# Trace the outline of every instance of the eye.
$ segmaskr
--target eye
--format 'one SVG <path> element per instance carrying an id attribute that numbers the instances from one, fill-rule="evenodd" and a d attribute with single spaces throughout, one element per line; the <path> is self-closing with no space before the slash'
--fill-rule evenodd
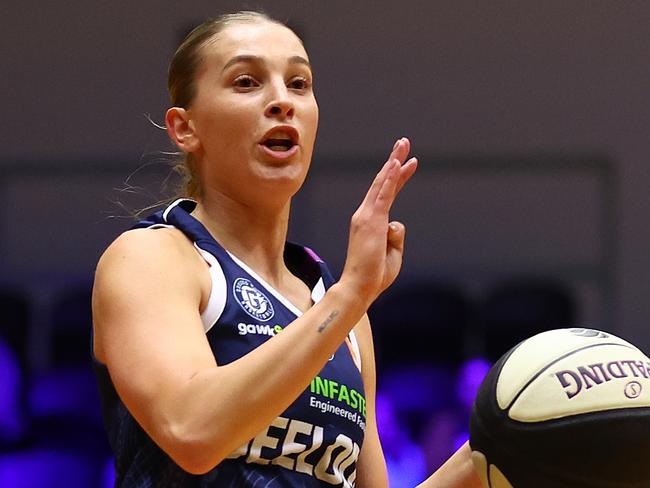
<path id="1" fill-rule="evenodd" d="M 243 89 L 248 89 L 253 88 L 259 86 L 259 84 L 256 79 L 249 75 L 240 75 L 234 80 L 233 85 L 238 88 Z"/>
<path id="2" fill-rule="evenodd" d="M 310 80 L 302 76 L 298 76 L 291 79 L 287 85 L 290 89 L 299 90 L 301 91 L 310 88 L 311 84 Z"/>

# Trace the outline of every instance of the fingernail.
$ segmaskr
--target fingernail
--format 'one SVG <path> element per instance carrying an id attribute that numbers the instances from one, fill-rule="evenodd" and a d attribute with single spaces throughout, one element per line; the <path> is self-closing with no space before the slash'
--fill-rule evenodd
<path id="1" fill-rule="evenodd" d="M 393 150 L 395 150 L 401 141 L 401 139 L 398 139 L 395 143 L 393 147 Z"/>

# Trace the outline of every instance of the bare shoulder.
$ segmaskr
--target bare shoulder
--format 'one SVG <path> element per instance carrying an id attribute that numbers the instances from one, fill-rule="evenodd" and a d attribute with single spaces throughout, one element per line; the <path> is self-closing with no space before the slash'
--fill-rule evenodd
<path id="1" fill-rule="evenodd" d="M 161 228 L 159 229 L 134 229 L 125 232 L 112 242 L 100 258 L 97 268 L 98 272 L 104 271 L 108 265 L 126 261 L 131 265 L 145 265 L 150 261 L 162 262 L 167 261 L 174 263 L 177 259 L 190 256 L 191 243 L 182 232 L 174 228 Z"/>
<path id="2" fill-rule="evenodd" d="M 96 271 L 92 297 L 95 352 L 99 360 L 105 357 L 104 348 L 109 339 L 120 341 L 124 339 L 122 332 L 126 329 L 142 328 L 143 317 L 148 317 L 147 322 L 161 322 L 161 314 L 170 315 L 172 307 L 190 313 L 193 309 L 197 315 L 203 297 L 209 289 L 209 279 L 205 263 L 194 249 L 192 243 L 178 229 L 164 228 L 160 229 L 140 229 L 128 231 L 119 236 L 107 249 L 99 260 Z"/>
<path id="3" fill-rule="evenodd" d="M 116 295 L 132 294 L 138 289 L 146 288 L 152 293 L 156 293 L 179 289 L 191 289 L 202 286 L 201 271 L 206 265 L 194 248 L 190 240 L 178 229 L 169 228 L 159 229 L 137 229 L 128 231 L 122 234 L 108 247 L 99 260 L 95 275 L 94 295 Z"/>

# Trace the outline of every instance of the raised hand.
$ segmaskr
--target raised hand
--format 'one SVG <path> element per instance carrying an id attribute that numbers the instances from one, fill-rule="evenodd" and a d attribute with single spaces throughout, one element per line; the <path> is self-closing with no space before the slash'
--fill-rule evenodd
<path id="1" fill-rule="evenodd" d="M 389 221 L 389 212 L 398 193 L 415 172 L 418 160 L 414 157 L 407 160 L 411 145 L 407 138 L 400 138 L 395 144 L 386 162 L 373 181 L 364 199 L 352 217 L 346 263 L 340 281 L 352 288 L 359 298 L 365 302 L 366 308 L 394 281 L 401 267 L 404 246 L 405 228 L 402 223 Z"/>

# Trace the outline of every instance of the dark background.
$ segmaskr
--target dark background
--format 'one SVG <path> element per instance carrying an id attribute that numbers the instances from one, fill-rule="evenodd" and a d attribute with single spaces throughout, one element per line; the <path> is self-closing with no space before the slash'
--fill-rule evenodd
<path id="1" fill-rule="evenodd" d="M 650 350 L 650 252 L 650 168 L 650 3 L 643 1 L 389 1 L 160 2 L 71 1 L 65 2 L 4 2 L 0 8 L 0 285 L 28 297 L 29 313 L 24 359 L 30 375 L 47 373 L 57 362 L 57 355 L 74 355 L 73 341 L 58 336 L 56 308 L 66 296 L 88 288 L 97 259 L 108 243 L 131 223 L 116 199 L 135 209 L 156 200 L 158 183 L 167 174 L 163 152 L 171 149 L 164 133 L 146 119 L 161 123 L 167 105 L 166 68 L 173 51 L 188 28 L 208 16 L 244 8 L 261 8 L 301 33 L 314 66 L 321 121 L 311 176 L 294 203 L 292 237 L 313 247 L 338 271 L 344 261 L 348 220 L 396 137 L 408 136 L 422 163 L 417 177 L 401 196 L 394 214 L 409 227 L 405 265 L 393 293 L 403 290 L 411 309 L 423 305 L 421 315 L 413 315 L 420 361 L 435 363 L 450 339 L 426 320 L 435 283 L 455 291 L 465 302 L 459 357 L 485 353 L 490 334 L 482 310 L 498 288 L 510 282 L 557 284 L 571 300 L 571 323 L 548 321 L 545 328 L 579 325 L 606 329 Z M 401 359 L 386 343 L 378 343 L 380 368 Z M 129 184 L 146 187 L 136 196 L 114 190 Z"/>

